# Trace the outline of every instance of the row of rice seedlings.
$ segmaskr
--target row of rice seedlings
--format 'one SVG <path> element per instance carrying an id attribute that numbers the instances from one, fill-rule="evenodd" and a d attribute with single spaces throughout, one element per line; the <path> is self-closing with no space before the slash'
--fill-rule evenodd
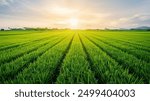
<path id="1" fill-rule="evenodd" d="M 94 63 L 94 67 L 93 72 L 95 72 L 95 76 L 96 74 L 98 78 L 99 77 L 98 83 L 114 83 L 112 84 L 117 83 L 143 83 L 142 80 L 138 80 L 138 78 L 134 77 L 134 75 L 129 74 L 128 69 L 123 69 L 122 66 L 121 66 L 113 59 L 104 52 L 106 51 L 103 51 L 94 44 L 87 39 L 83 36 L 81 34 L 81 40 L 83 40 L 83 43 L 87 51 L 90 56 L 91 61 Z"/>
<path id="2" fill-rule="evenodd" d="M 149 63 L 150 61 L 150 52 L 144 51 L 136 48 L 129 45 L 128 44 L 124 45 L 118 42 L 110 40 L 106 38 L 91 36 L 111 46 L 119 49 L 123 51 L 133 55 L 137 57 L 137 58 L 147 62 Z"/>
<path id="3" fill-rule="evenodd" d="M 2 84 L 5 80 L 9 80 L 8 81 L 15 78 L 15 77 L 18 73 L 22 71 L 26 68 L 27 68 L 29 64 L 37 60 L 37 58 L 38 58 L 43 55 L 46 51 L 60 43 L 63 39 L 64 41 L 64 38 L 55 38 L 51 40 L 51 42 L 50 40 L 48 44 L 38 48 L 38 49 L 28 54 L 26 54 L 19 58 L 9 63 L 7 63 L 3 65 L 0 66 L 0 77 L 1 81 L 0 81 Z"/>
<path id="4" fill-rule="evenodd" d="M 40 84 L 46 83 L 50 83 L 51 79 L 52 81 L 53 76 L 57 75 L 58 74 L 54 72 L 56 67 L 57 66 L 65 51 L 69 43 L 71 43 L 71 38 L 74 36 L 71 34 L 69 34 L 69 37 L 54 47 L 49 50 L 46 51 L 42 56 L 37 59 L 38 60 L 30 64 L 28 68 L 26 68 L 19 74 L 18 75 L 16 78 L 16 79 L 8 81 L 11 83 L 33 83 L 37 84 L 42 83 Z"/>
<path id="5" fill-rule="evenodd" d="M 146 37 L 144 34 L 144 38 L 142 39 L 143 38 L 137 39 L 141 42 L 137 43 L 135 40 L 135 37 L 139 35 L 136 35 L 135 31 L 134 33 L 135 33 L 130 40 L 124 37 L 129 37 L 130 38 L 132 33 L 134 32 L 128 32 L 131 34 L 125 33 L 124 34 L 120 36 L 119 34 L 122 34 L 122 32 L 117 32 L 109 34 L 108 33 L 98 32 L 94 33 L 96 32 L 91 32 L 93 33 L 87 33 L 93 35 L 94 35 L 98 37 L 103 37 L 113 41 L 115 41 L 119 43 L 123 44 L 127 45 L 126 44 L 139 49 L 147 51 L 150 51 L 149 42 L 148 43 L 144 42 L 146 39 L 144 39 Z M 127 34 L 129 35 L 126 35 Z"/>
<path id="6" fill-rule="evenodd" d="M 78 34 L 76 34 L 71 46 L 71 47 L 68 54 L 66 56 L 61 67 L 61 69 L 58 77 L 56 83 L 63 84 L 71 84 L 75 83 L 79 84 L 81 83 L 82 85 L 82 83 L 86 84 L 95 83 L 97 82 L 95 78 L 94 79 L 94 75 L 90 69 L 90 66 L 86 58 L 86 55 L 83 50 L 82 45 L 79 39 Z"/>
<path id="7" fill-rule="evenodd" d="M 147 63 L 138 59 L 135 57 L 134 56 L 122 51 L 121 50 L 116 48 L 104 43 L 101 41 L 91 37 L 86 36 L 87 38 L 97 46 L 104 51 L 110 56 L 114 59 L 121 65 L 122 65 L 123 68 L 128 69 L 130 70 L 128 71 L 137 77 L 143 80 L 145 84 L 146 83 L 149 83 L 150 81 L 150 70 L 149 72 L 150 63 Z"/>
<path id="8" fill-rule="evenodd" d="M 19 57 L 24 56 L 22 55 L 27 54 L 34 51 L 40 47 L 41 47 L 49 43 L 50 40 L 56 37 L 59 37 L 56 35 L 55 37 L 51 37 L 47 39 L 41 41 L 37 41 L 33 43 L 29 43 L 28 45 L 19 47 L 14 49 L 4 51 L 0 52 L 0 63 L 3 64 L 7 62 L 13 61 L 14 60 Z"/>
<path id="9" fill-rule="evenodd" d="M 27 44 L 31 42 L 33 42 L 37 40 L 42 40 L 48 37 L 49 36 L 51 36 L 45 32 L 40 32 L 36 31 L 33 33 L 32 33 L 33 31 L 15 31 L 15 32 L 11 31 L 9 31 L 3 34 L 8 35 L 9 35 L 9 36 L 1 36 L 0 39 L 1 40 L 0 43 L 0 51 L 9 49 L 18 47 L 19 46 Z M 12 32 L 18 36 L 12 36 L 10 36 Z M 25 33 L 24 34 L 24 35 L 21 34 L 21 32 Z M 21 35 L 20 34 L 22 35 L 20 36 L 17 35 Z M 42 33 L 42 37 L 41 35 Z"/>

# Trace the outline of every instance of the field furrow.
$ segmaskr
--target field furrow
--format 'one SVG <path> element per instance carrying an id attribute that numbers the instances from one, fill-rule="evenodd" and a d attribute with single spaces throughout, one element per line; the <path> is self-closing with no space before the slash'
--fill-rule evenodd
<path id="1" fill-rule="evenodd" d="M 121 31 L 123 32 L 119 31 L 104 31 L 104 33 L 102 32 L 103 33 L 99 33 L 99 35 L 110 38 L 121 40 L 125 42 L 126 42 L 136 45 L 140 46 L 149 47 L 150 49 L 149 42 L 147 41 L 144 40 L 149 40 L 149 36 L 150 38 L 148 30 L 147 32 L 145 31 L 146 32 L 132 31 Z"/>
<path id="2" fill-rule="evenodd" d="M 58 38 L 51 40 L 48 44 L 38 48 L 38 49 L 28 54 L 26 54 L 19 58 L 15 60 L 10 63 L 6 63 L 6 64 L 0 66 L 0 78 L 2 82 L 1 83 L 5 82 L 5 81 L 9 82 L 9 80 L 11 80 L 15 79 L 16 76 L 20 73 L 26 68 L 28 68 L 29 65 L 34 62 L 44 54 L 44 53 L 58 44 L 62 41 L 64 40 L 64 38 L 60 39 L 62 38 Z"/>
<path id="3" fill-rule="evenodd" d="M 41 32 L 37 31 L 7 31 L 2 33 L 7 35 L 5 36 L 1 36 L 0 39 L 1 40 L 0 43 L 0 50 L 3 46 L 3 48 L 8 47 L 12 45 L 17 45 L 26 43 L 32 41 L 39 39 L 40 39 L 44 38 L 48 36 L 47 33 L 45 35 L 45 31 Z M 14 36 L 16 35 L 12 36 L 10 35 L 12 34 L 21 34 L 22 33 L 31 33 L 26 35 L 27 34 L 25 34 L 22 36 L 23 35 L 19 36 Z M 43 34 L 42 36 L 40 35 Z M 0 34 L 2 34 L 1 32 Z M 35 37 L 32 37 L 33 36 Z"/>
<path id="4" fill-rule="evenodd" d="M 94 40 L 93 38 L 90 38 L 86 36 L 86 38 L 87 38 L 92 42 L 98 47 L 102 50 L 104 51 L 111 57 L 117 61 L 120 66 L 121 64 L 124 69 L 128 69 L 130 74 L 131 72 L 134 76 L 135 74 L 137 78 L 138 77 L 144 81 L 144 83 L 149 83 L 150 81 L 150 77 L 149 73 L 150 75 L 149 67 L 150 69 L 150 64 L 140 60 L 133 56 L 120 50 L 106 44 L 98 40 Z"/>
<path id="5" fill-rule="evenodd" d="M 57 79 L 57 78 L 59 75 L 60 70 L 63 62 L 65 58 L 69 51 L 72 44 L 72 42 L 74 38 L 75 35 L 74 35 L 69 43 L 69 44 L 66 49 L 62 54 L 63 54 L 61 58 L 56 65 L 56 66 L 53 71 L 53 73 L 51 73 L 51 70 L 49 74 L 50 74 L 49 78 L 50 77 L 49 79 L 49 83 L 55 83 Z"/>
<path id="6" fill-rule="evenodd" d="M 121 50 L 136 57 L 139 59 L 140 59 L 148 63 L 150 63 L 150 53 L 146 51 L 140 50 L 135 49 L 137 48 L 131 47 L 128 45 L 124 45 L 114 41 L 112 41 L 98 37 L 98 38 L 94 36 L 91 36 L 94 38 L 104 43 L 116 48 Z"/>
<path id="7" fill-rule="evenodd" d="M 104 51 L 102 50 L 93 43 L 87 39 L 86 40 L 85 36 L 82 36 L 81 39 L 83 40 L 83 44 L 84 44 L 87 51 L 90 56 L 91 61 L 94 63 L 93 67 L 93 71 L 97 77 L 99 77 L 98 81 L 100 81 L 97 83 L 114 83 L 112 84 L 117 83 L 142 83 L 144 82 L 133 75 L 129 73 L 127 69 L 123 69 L 122 66 L 121 66 L 113 59 Z"/>
<path id="8" fill-rule="evenodd" d="M 63 62 L 62 67 L 61 67 L 59 75 L 57 79 L 56 83 L 63 84 L 75 84 L 73 83 L 81 84 L 79 83 L 84 84 L 82 83 L 86 84 L 95 83 L 98 81 L 94 78 L 94 75 L 90 69 L 89 70 L 90 66 L 89 68 L 90 65 L 86 59 L 86 55 L 83 50 L 82 45 L 79 38 L 78 34 L 76 34 L 71 46 L 71 47 L 64 61 Z"/>
<path id="9" fill-rule="evenodd" d="M 100 38 L 98 37 L 108 39 L 110 41 L 119 43 L 123 45 L 128 45 L 129 47 L 133 47 L 137 49 L 139 49 L 145 51 L 150 52 L 150 47 L 145 46 L 141 44 L 138 44 L 133 41 L 125 40 L 121 38 L 117 38 L 104 35 L 103 35 L 96 33 L 92 34 L 94 33 L 90 34 L 87 35 L 90 35 L 94 36 L 98 38 Z"/>
<path id="10" fill-rule="evenodd" d="M 73 36 L 74 35 L 70 34 L 67 39 L 63 40 L 62 42 L 58 44 L 54 47 L 44 53 L 41 57 L 37 59 L 38 60 L 30 64 L 28 68 L 26 68 L 19 74 L 18 75 L 16 78 L 16 79 L 9 81 L 12 83 L 49 83 L 51 79 L 49 79 L 54 77 L 52 76 L 56 74 L 53 74 L 55 70 L 55 68 L 60 61 L 63 56 L 63 54 L 66 50 L 69 44 L 70 43 Z"/>
<path id="11" fill-rule="evenodd" d="M 137 49 L 139 49 L 145 51 L 150 52 L 150 47 L 148 47 L 143 45 L 132 42 L 126 41 L 128 40 L 115 39 L 110 38 L 102 36 L 99 37 L 104 37 L 105 38 L 113 41 L 124 45 L 129 45 L 127 46 L 133 47 Z"/>
<path id="12" fill-rule="evenodd" d="M 37 41 L 39 42 L 34 42 L 24 46 L 19 46 L 21 47 L 13 49 L 6 51 L 8 50 L 0 52 L 0 60 L 1 64 L 7 63 L 12 61 L 26 54 L 28 54 L 38 49 L 38 48 L 43 46 L 49 43 L 49 41 L 50 41 L 58 36 L 53 36 L 55 37 L 51 37 L 44 39 L 46 40 Z M 19 49 L 19 53 L 18 51 Z"/>
<path id="13" fill-rule="evenodd" d="M 4 47 L 0 47 L 0 53 L 1 51 L 5 51 L 9 49 L 12 50 L 14 48 L 14 49 L 19 47 L 23 47 L 26 46 L 36 42 L 44 41 L 44 40 L 50 39 L 51 37 L 56 37 L 57 35 L 50 35 L 43 38 L 37 38 L 34 40 L 33 39 L 29 40 L 27 42 L 25 42 L 24 41 L 20 43 L 15 43 L 10 45 L 12 45 L 4 46 Z M 59 35 L 59 34 L 58 34 Z"/>
<path id="14" fill-rule="evenodd" d="M 150 31 L 142 31 L 134 30 L 136 31 L 124 30 L 81 30 L 59 29 L 50 29 L 46 30 L 20 30 L 0 31 L 0 84 L 150 84 L 150 41 Z"/>

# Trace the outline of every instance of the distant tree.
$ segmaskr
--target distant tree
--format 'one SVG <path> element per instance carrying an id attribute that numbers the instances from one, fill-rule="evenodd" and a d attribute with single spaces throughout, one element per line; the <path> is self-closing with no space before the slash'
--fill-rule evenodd
<path id="1" fill-rule="evenodd" d="M 5 29 L 1 29 L 1 31 L 5 31 Z"/>
<path id="2" fill-rule="evenodd" d="M 46 27 L 44 28 L 36 27 L 38 28 L 27 27 L 22 28 L 25 30 L 30 30 L 41 31 L 46 30 L 50 30 L 50 29 Z"/>
<path id="3" fill-rule="evenodd" d="M 150 29 L 146 30 L 149 31 L 150 31 Z"/>

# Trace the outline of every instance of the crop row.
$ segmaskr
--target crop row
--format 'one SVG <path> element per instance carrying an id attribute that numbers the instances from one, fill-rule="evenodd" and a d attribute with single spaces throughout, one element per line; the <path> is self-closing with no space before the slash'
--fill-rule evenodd
<path id="1" fill-rule="evenodd" d="M 53 39 L 58 37 L 58 36 L 62 37 L 60 35 L 56 35 L 54 36 L 50 36 L 50 37 L 39 40 L 38 40 L 31 42 L 27 43 L 29 44 L 22 45 L 18 47 L 9 49 L 4 51 L 0 51 L 0 63 L 3 64 L 11 61 L 15 59 L 24 55 L 25 54 L 27 54 L 34 51 L 35 50 L 39 48 L 37 47 L 41 47 L 49 43 L 49 41 L 51 41 Z"/>
<path id="2" fill-rule="evenodd" d="M 29 31 L 5 31 L 7 32 L 0 33 L 1 36 L 1 34 L 5 34 L 5 35 L 0 37 L 1 42 L 0 40 L 0 48 L 1 46 L 0 50 L 2 48 L 10 47 L 8 46 L 15 45 L 23 43 L 27 43 L 26 42 L 42 38 L 49 36 L 46 34 L 44 34 L 41 36 L 42 33 L 46 33 L 45 32 L 41 32 L 35 31 L 37 32 Z M 18 35 L 13 35 L 13 34 L 17 34 Z"/>
<path id="3" fill-rule="evenodd" d="M 37 60 L 37 58 L 38 58 L 43 55 L 46 51 L 55 46 L 63 40 L 65 39 L 63 38 L 55 38 L 50 41 L 49 42 L 49 43 L 40 47 L 37 48 L 39 49 L 34 50 L 34 51 L 27 54 L 25 54 L 22 56 L 16 59 L 15 60 L 8 63 L 6 63 L 0 66 L 0 78 L 3 83 L 5 80 L 9 80 L 14 79 L 16 75 L 23 71 L 23 70 L 29 66 L 29 64 L 30 64 Z"/>
<path id="4" fill-rule="evenodd" d="M 11 83 L 51 83 L 53 82 L 51 78 L 54 78 L 52 77 L 58 74 L 54 72 L 57 66 L 60 62 L 60 61 L 63 56 L 63 54 L 65 54 L 68 44 L 72 42 L 72 38 L 70 37 L 73 37 L 71 33 L 67 38 L 56 45 L 50 49 L 48 50 L 43 54 L 39 57 L 38 56 L 37 60 L 30 64 L 29 64 L 28 68 L 25 68 L 22 72 L 17 75 L 15 79 L 6 81 L 8 84 L 8 82 Z"/>
<path id="5" fill-rule="evenodd" d="M 83 40 L 83 44 L 86 50 L 90 57 L 90 61 L 94 62 L 93 63 L 93 69 L 92 69 L 95 74 L 96 75 L 98 79 L 98 83 L 142 83 L 142 81 L 130 74 L 129 73 L 127 69 L 123 69 L 122 66 L 121 66 L 113 59 L 104 51 L 98 47 L 91 41 L 86 38 L 87 37 L 81 36 L 81 40 Z"/>
<path id="6" fill-rule="evenodd" d="M 113 41 L 106 38 L 91 36 L 98 40 L 102 41 L 104 43 L 116 48 L 121 50 L 127 53 L 135 56 L 139 59 L 143 60 L 149 63 L 150 61 L 150 53 L 146 51 L 142 50 L 139 49 L 131 46 L 127 44 L 125 45 L 119 42 Z"/>
<path id="7" fill-rule="evenodd" d="M 150 81 L 149 82 L 150 78 L 150 72 L 149 70 L 150 64 L 140 60 L 135 57 L 134 56 L 122 51 L 122 50 L 116 48 L 103 42 L 92 37 L 89 38 L 87 35 L 86 38 L 87 38 L 92 42 L 98 47 L 102 50 L 104 51 L 111 57 L 118 62 L 118 63 L 120 66 L 121 64 L 124 69 L 128 69 L 130 71 L 128 72 L 134 75 L 139 78 L 141 78 L 144 82 L 145 83 L 149 83 Z"/>
<path id="8" fill-rule="evenodd" d="M 150 47 L 146 46 L 144 46 L 144 44 L 135 43 L 134 38 L 131 40 L 123 39 L 123 38 L 125 35 L 121 37 L 120 37 L 113 35 L 114 36 L 110 35 L 111 36 L 100 34 L 102 33 L 88 33 L 88 35 L 92 35 L 92 36 L 104 38 L 110 41 L 119 43 L 123 45 L 127 45 L 131 47 L 133 47 L 137 49 L 143 50 L 149 52 L 150 52 Z"/>
<path id="9" fill-rule="evenodd" d="M 50 34 L 52 35 L 43 35 L 42 37 L 40 36 L 41 37 L 37 36 L 36 37 L 34 40 L 31 36 L 31 38 L 26 38 L 29 40 L 18 42 L 17 41 L 18 37 L 15 37 L 16 41 L 12 41 L 14 42 L 8 45 L 6 45 L 2 47 L 0 47 L 0 51 L 4 51 L 3 50 L 5 51 L 9 49 L 13 49 L 14 47 L 14 49 L 18 47 L 22 47 L 36 42 L 43 41 L 50 38 L 55 36 L 56 37 L 58 35 L 59 37 L 59 34 Z M 25 38 L 24 36 L 23 38 Z M 41 32 L 41 34 L 42 34 L 42 33 Z M 35 36 L 34 35 L 34 37 L 35 37 Z M 11 41 L 11 40 L 10 39 L 10 41 Z"/>
<path id="10" fill-rule="evenodd" d="M 94 83 L 104 84 L 105 83 L 127 83 L 131 84 L 140 83 L 150 83 L 150 73 L 149 69 L 150 65 L 150 56 L 149 47 L 143 44 L 148 42 L 146 40 L 144 43 L 144 36 L 138 33 L 140 35 L 135 36 L 135 41 L 130 40 L 137 34 L 135 33 L 130 34 L 125 32 L 122 34 L 115 34 L 118 36 L 115 36 L 108 32 L 100 33 L 100 31 L 77 31 L 74 35 L 74 31 L 58 31 L 50 32 L 50 33 L 46 32 L 40 35 L 36 34 L 28 34 L 35 37 L 33 41 L 30 37 L 28 40 L 20 42 L 16 41 L 14 43 L 16 44 L 9 45 L 5 47 L 0 47 L 0 83 L 23 83 L 46 84 L 51 83 L 49 84 L 56 83 L 61 84 L 68 83 L 66 84 L 81 83 L 81 84 L 85 83 L 89 84 Z M 141 41 L 143 41 L 141 44 L 135 42 L 139 41 L 140 36 L 142 37 Z M 21 35 L 9 35 L 17 38 Z M 22 36 L 26 35 L 22 31 Z M 123 38 L 124 34 L 126 36 Z"/>
<path id="11" fill-rule="evenodd" d="M 61 66 L 59 67 L 61 67 L 59 75 L 57 79 L 56 83 L 66 84 L 67 82 L 67 84 L 82 83 L 80 84 L 87 83 L 97 83 L 97 81 L 95 77 L 94 78 L 94 74 L 90 69 L 90 65 L 87 60 L 86 57 L 86 55 L 83 50 L 82 45 L 79 39 L 78 34 L 76 34 L 73 41 L 69 51 L 64 60 Z"/>

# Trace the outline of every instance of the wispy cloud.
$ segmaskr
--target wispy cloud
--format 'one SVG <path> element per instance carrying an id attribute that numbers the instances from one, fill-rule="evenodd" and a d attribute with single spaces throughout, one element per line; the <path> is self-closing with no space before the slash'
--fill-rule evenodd
<path id="1" fill-rule="evenodd" d="M 150 16 L 149 11 L 150 13 L 150 0 L 0 0 L 0 27 L 7 26 L 38 26 L 59 27 L 68 27 L 68 19 L 72 18 L 76 18 L 80 21 L 78 27 L 81 28 L 95 28 L 116 27 L 128 27 L 144 25 L 149 25 Z"/>
<path id="2" fill-rule="evenodd" d="M 134 27 L 147 25 L 150 26 L 150 14 L 136 14 L 132 16 L 128 16 L 120 18 L 117 20 L 111 21 L 111 26 L 118 27 L 127 27 L 125 28 L 130 27 Z"/>
<path id="3" fill-rule="evenodd" d="M 0 5 L 8 5 L 14 1 L 15 0 L 0 0 Z"/>

